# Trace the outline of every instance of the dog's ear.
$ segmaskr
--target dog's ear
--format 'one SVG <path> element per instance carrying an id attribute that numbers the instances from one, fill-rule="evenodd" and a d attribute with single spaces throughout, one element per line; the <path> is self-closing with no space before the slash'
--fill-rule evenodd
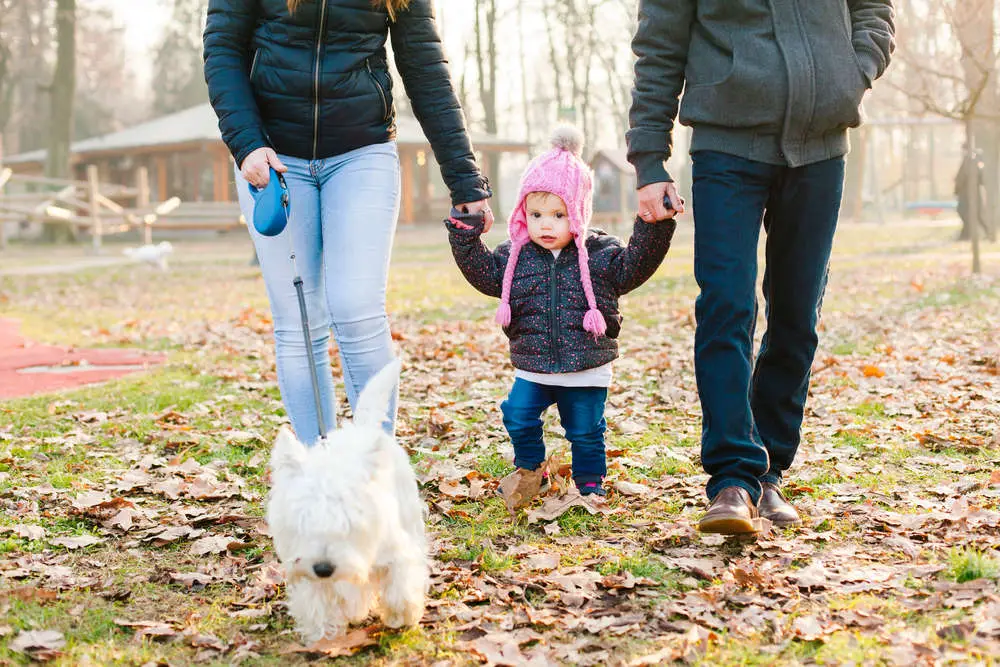
<path id="1" fill-rule="evenodd" d="M 304 446 L 287 426 L 282 426 L 276 438 L 272 452 L 270 464 L 272 471 L 276 474 L 288 471 L 301 471 L 305 457 L 306 451 Z"/>
<path id="2" fill-rule="evenodd" d="M 399 378 L 401 366 L 400 359 L 394 359 L 373 377 L 368 382 L 360 396 L 353 420 L 357 425 L 375 428 L 381 428 L 384 421 L 389 418 L 389 411 Z"/>

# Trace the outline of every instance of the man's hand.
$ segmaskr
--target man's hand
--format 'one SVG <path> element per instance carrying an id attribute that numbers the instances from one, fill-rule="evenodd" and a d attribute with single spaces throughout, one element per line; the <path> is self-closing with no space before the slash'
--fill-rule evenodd
<path id="1" fill-rule="evenodd" d="M 241 172 L 246 181 L 258 189 L 262 189 L 268 185 L 270 178 L 269 167 L 273 167 L 277 172 L 283 173 L 287 171 L 287 167 L 281 162 L 274 150 L 268 147 L 263 147 L 253 151 L 245 158 L 241 167 Z"/>
<path id="2" fill-rule="evenodd" d="M 672 218 L 685 212 L 685 201 L 678 195 L 674 182 L 661 182 L 647 185 L 638 190 L 639 216 L 645 222 L 652 223 Z M 664 204 L 666 198 L 670 203 L 669 210 Z"/>
<path id="3" fill-rule="evenodd" d="M 493 225 L 494 221 L 493 213 L 489 206 L 488 200 L 484 200 L 456 205 L 456 209 L 460 212 L 474 214 L 483 213 L 485 221 L 483 233 L 488 233 Z"/>

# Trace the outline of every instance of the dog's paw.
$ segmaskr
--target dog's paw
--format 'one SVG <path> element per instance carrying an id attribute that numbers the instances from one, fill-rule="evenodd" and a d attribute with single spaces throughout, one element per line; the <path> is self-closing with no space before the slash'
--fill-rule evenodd
<path id="1" fill-rule="evenodd" d="M 388 608 L 383 610 L 383 623 L 388 627 L 394 629 L 405 627 L 410 627 L 418 625 L 424 614 L 424 605 L 423 601 L 414 601 L 410 602 L 405 602 L 397 608 Z"/>

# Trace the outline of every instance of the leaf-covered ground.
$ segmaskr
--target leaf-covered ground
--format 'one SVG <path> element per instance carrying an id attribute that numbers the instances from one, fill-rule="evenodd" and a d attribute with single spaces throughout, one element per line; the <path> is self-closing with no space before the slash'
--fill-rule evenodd
<path id="1" fill-rule="evenodd" d="M 608 409 L 611 496 L 606 510 L 594 514 L 557 491 L 514 520 L 494 492 L 511 459 L 497 407 L 511 379 L 502 337 L 489 320 L 495 304 L 465 285 L 450 260 L 440 230 L 401 232 L 396 246 L 390 301 L 395 337 L 405 361 L 399 427 L 429 503 L 434 562 L 431 598 L 422 627 L 401 633 L 363 627 L 320 653 L 299 653 L 282 600 L 282 579 L 262 520 L 269 443 L 284 417 L 277 390 L 264 287 L 240 235 L 209 244 L 179 244 L 168 276 L 146 267 L 108 266 L 70 273 L 0 277 L 0 317 L 21 318 L 25 336 L 51 343 L 138 347 L 168 352 L 163 368 L 96 388 L 0 404 L 0 664 L 52 659 L 58 664 L 295 664 L 335 655 L 346 664 L 702 664 L 988 664 L 1000 657 L 1000 247 L 985 247 L 986 275 L 968 278 L 967 248 L 950 242 L 955 229 L 936 225 L 888 227 L 844 227 L 838 241 L 800 455 L 789 477 L 787 493 L 807 517 L 804 527 L 741 541 L 697 534 L 693 527 L 705 505 L 697 439 L 700 427 L 691 352 L 694 329 L 690 231 L 683 229 L 658 276 L 623 303 L 627 322 Z M 38 249 L 14 249 L 0 259 L 20 268 L 45 262 Z M 569 460 L 556 419 L 549 417 L 549 445 L 554 457 Z"/>

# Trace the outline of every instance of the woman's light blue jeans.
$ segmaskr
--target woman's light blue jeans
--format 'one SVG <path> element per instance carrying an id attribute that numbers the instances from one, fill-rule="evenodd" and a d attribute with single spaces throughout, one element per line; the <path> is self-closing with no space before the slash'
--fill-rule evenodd
<path id="1" fill-rule="evenodd" d="M 310 328 L 312 353 L 318 372 L 320 393 L 327 431 L 335 428 L 335 394 L 328 348 L 331 329 L 340 350 L 347 397 L 353 409 L 366 382 L 393 359 L 392 341 L 386 310 L 386 292 L 390 257 L 400 200 L 400 166 L 395 142 L 364 147 L 338 156 L 315 161 L 279 155 L 288 170 L 285 174 L 291 201 L 291 218 L 286 230 L 274 237 L 263 237 L 253 227 L 253 202 L 246 182 L 236 169 L 237 192 L 257 252 L 273 316 L 278 380 L 281 395 L 296 435 L 304 443 L 313 444 L 320 435 L 298 301 L 293 281 L 295 273 L 290 257 L 292 245 L 302 280 Z M 393 434 L 396 405 L 394 396 L 384 427 Z"/>

